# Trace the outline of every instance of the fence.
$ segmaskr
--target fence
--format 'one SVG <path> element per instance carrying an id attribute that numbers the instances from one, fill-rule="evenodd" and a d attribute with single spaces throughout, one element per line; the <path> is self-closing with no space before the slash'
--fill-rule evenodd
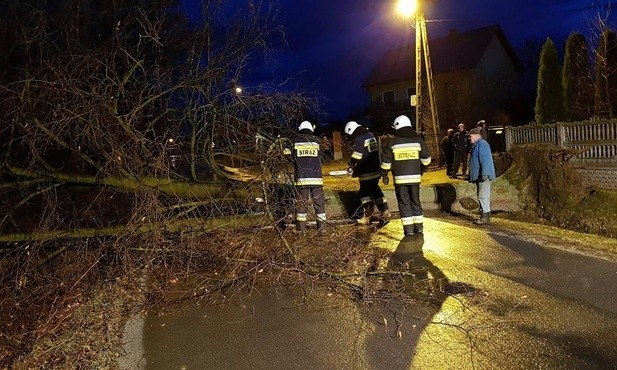
<path id="1" fill-rule="evenodd" d="M 602 120 L 598 121 L 591 121 L 568 123 L 560 123 L 548 125 L 531 125 L 519 127 L 506 127 L 506 150 L 508 151 L 515 145 L 527 143 L 551 143 L 563 149 L 573 149 L 579 153 L 572 160 L 580 169 L 583 174 L 593 183 L 603 187 L 617 188 L 617 120 Z"/>

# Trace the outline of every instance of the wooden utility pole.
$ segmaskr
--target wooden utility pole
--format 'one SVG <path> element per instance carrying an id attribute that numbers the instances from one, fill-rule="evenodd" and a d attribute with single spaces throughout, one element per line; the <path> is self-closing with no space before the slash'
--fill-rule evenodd
<path id="1" fill-rule="evenodd" d="M 438 160 L 440 155 L 439 140 L 439 124 L 435 98 L 431 61 L 426 28 L 426 20 L 422 10 L 418 9 L 415 15 L 416 17 L 415 29 L 416 35 L 415 55 L 416 73 L 416 90 L 415 101 L 412 100 L 411 105 L 416 107 L 416 131 L 424 131 L 424 136 L 431 151 L 432 157 Z M 431 125 L 424 125 L 422 121 L 423 93 L 422 95 L 422 68 L 423 56 L 426 75 L 428 95 L 431 115 Z"/>

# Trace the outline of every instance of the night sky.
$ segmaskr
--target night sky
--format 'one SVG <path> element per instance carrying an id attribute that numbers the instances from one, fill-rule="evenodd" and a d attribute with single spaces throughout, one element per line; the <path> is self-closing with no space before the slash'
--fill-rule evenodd
<path id="1" fill-rule="evenodd" d="M 394 12 L 395 0 L 279 0 L 280 14 L 282 18 L 288 46 L 275 53 L 277 69 L 272 76 L 299 76 L 294 80 L 299 85 L 320 92 L 324 97 L 324 121 L 345 120 L 353 109 L 359 110 L 369 103 L 368 93 L 361 88 L 362 83 L 384 51 L 413 42 L 415 36 L 409 22 L 401 19 Z M 548 36 L 565 39 L 570 32 L 575 31 L 588 35 L 595 29 L 594 22 L 599 13 L 604 15 L 609 7 L 617 8 L 617 1 L 601 0 L 483 0 L 430 0 L 424 5 L 429 39 L 446 35 L 453 28 L 462 31 L 494 24 L 500 25 L 514 46 L 529 38 L 538 38 L 543 40 Z M 182 0 L 184 9 L 190 13 L 200 0 Z M 615 14 L 610 14 L 609 25 L 615 26 Z M 247 0 L 233 0 L 241 7 Z"/>

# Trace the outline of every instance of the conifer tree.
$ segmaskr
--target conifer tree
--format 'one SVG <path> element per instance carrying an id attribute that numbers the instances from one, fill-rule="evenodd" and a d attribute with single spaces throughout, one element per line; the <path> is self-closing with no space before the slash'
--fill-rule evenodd
<path id="1" fill-rule="evenodd" d="M 593 86 L 590 71 L 590 64 L 587 43 L 583 35 L 579 33 L 574 32 L 567 38 L 562 76 L 562 82 L 564 94 L 564 119 L 571 121 L 580 121 L 590 118 L 593 112 Z"/>
<path id="2" fill-rule="evenodd" d="M 615 116 L 617 105 L 617 34 L 611 30 L 605 30 L 602 33 L 596 54 L 595 105 L 595 115 L 599 117 L 612 118 Z"/>
<path id="3" fill-rule="evenodd" d="M 547 40 L 543 46 L 540 58 L 540 64 L 538 78 L 537 95 L 535 109 L 535 121 L 540 124 L 554 123 L 562 119 L 564 103 L 563 100 L 563 90 L 561 80 L 561 69 L 558 58 L 557 51 L 551 39 L 547 37 Z"/>

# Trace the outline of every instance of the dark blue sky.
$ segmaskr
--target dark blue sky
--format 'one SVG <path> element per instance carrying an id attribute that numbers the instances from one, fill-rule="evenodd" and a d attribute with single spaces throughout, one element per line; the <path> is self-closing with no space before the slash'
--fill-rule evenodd
<path id="1" fill-rule="evenodd" d="M 352 109 L 360 109 L 369 103 L 368 93 L 360 87 L 380 56 L 387 50 L 413 42 L 415 34 L 408 21 L 401 20 L 394 12 L 395 0 L 278 0 L 288 46 L 274 54 L 277 68 L 275 77 L 297 76 L 297 82 L 324 95 L 323 108 L 326 114 L 324 120 L 346 119 Z M 566 37 L 572 31 L 590 34 L 599 13 L 605 15 L 610 6 L 617 8 L 617 1 L 600 0 L 428 0 L 424 6 L 426 16 L 429 39 L 446 35 L 449 29 L 454 28 L 460 31 L 496 24 L 500 25 L 509 39 L 515 45 L 530 37 L 543 39 L 550 35 Z M 185 9 L 193 9 L 200 0 L 183 0 Z M 239 6 L 244 6 L 248 0 L 232 0 Z M 611 24 L 613 27 L 615 16 L 610 14 Z"/>

